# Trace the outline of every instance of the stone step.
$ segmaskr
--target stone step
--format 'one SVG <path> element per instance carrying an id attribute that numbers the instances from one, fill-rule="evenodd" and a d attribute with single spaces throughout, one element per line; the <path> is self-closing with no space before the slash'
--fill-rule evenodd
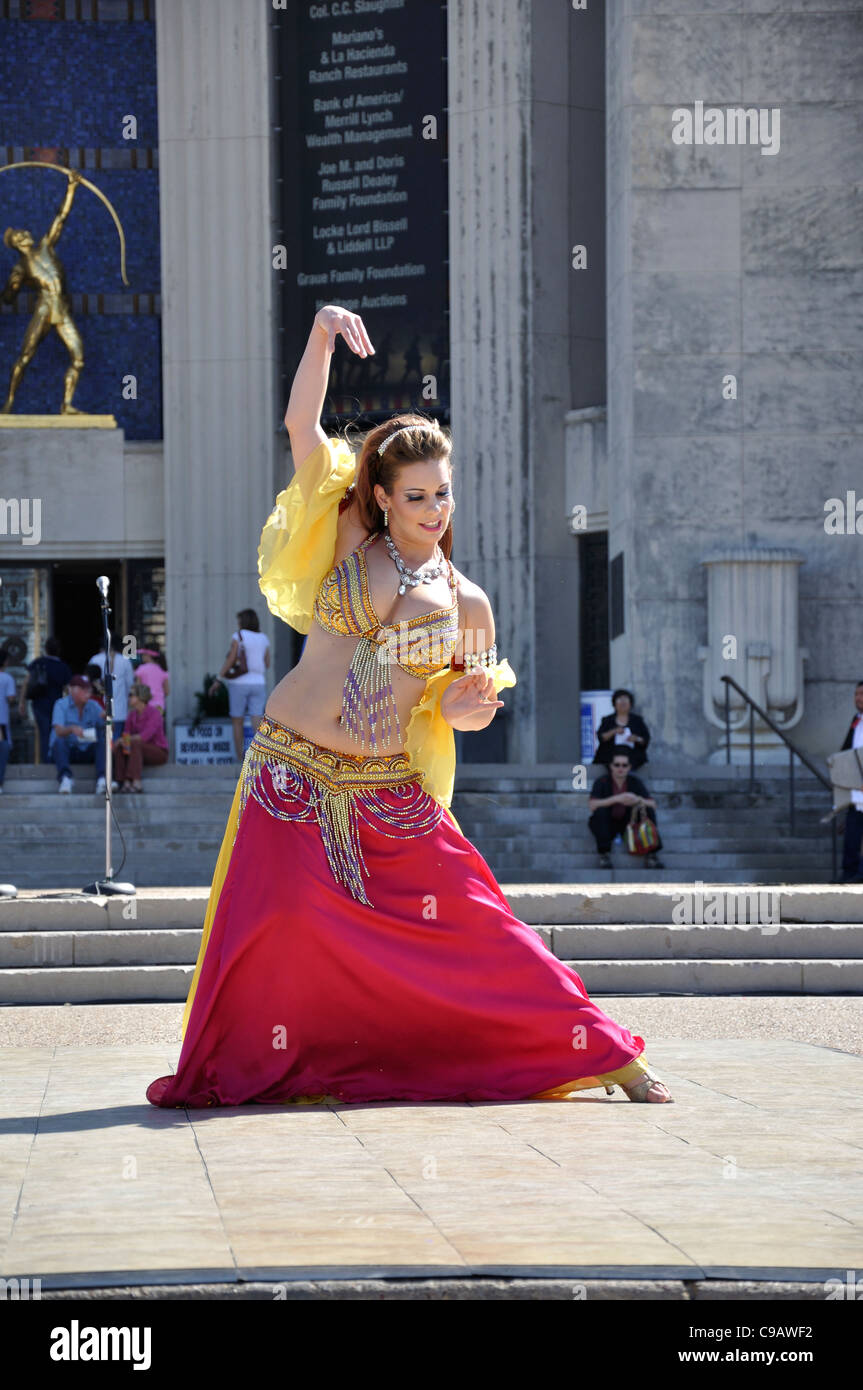
<path id="1" fill-rule="evenodd" d="M 524 885 L 541 885 L 555 880 L 586 888 L 602 885 L 634 887 L 653 885 L 673 886 L 686 880 L 698 882 L 704 870 L 703 864 L 690 873 L 673 863 L 661 872 L 641 867 L 604 872 L 601 876 L 591 869 L 573 869 L 569 864 L 564 872 L 556 873 L 538 868 L 530 872 L 508 861 L 497 866 L 489 860 L 492 870 L 499 869 L 495 876 L 499 879 L 507 872 L 516 873 Z M 151 861 L 138 857 L 122 866 L 118 857 L 114 861 L 114 879 L 141 890 L 153 887 L 209 886 L 216 861 L 216 852 L 210 855 L 193 856 L 183 855 Z M 80 891 L 89 883 L 104 875 L 104 861 L 96 853 L 77 859 L 73 865 L 59 866 L 50 876 L 38 865 L 17 864 L 13 873 L 7 864 L 0 871 L 0 881 L 12 881 L 20 890 L 41 888 L 47 891 L 59 891 L 73 883 Z M 766 872 L 732 867 L 718 869 L 715 876 L 742 889 L 762 887 L 776 889 L 795 882 L 830 885 L 834 882 L 829 869 L 807 867 L 798 880 L 790 870 Z M 36 881 L 26 883 L 28 877 Z"/>
<path id="2" fill-rule="evenodd" d="M 721 844 L 691 854 L 688 849 L 679 849 L 673 844 L 664 844 L 660 853 L 662 860 L 670 865 L 697 869 L 699 865 L 711 866 L 715 871 L 727 867 L 777 867 L 792 867 L 800 863 L 803 852 L 800 848 L 783 852 L 731 851 Z M 605 872 L 599 869 L 595 850 L 583 850 L 555 851 L 544 849 L 535 853 L 513 846 L 500 846 L 490 845 L 487 857 L 490 863 L 496 858 L 514 868 L 538 868 L 542 866 L 565 868 L 568 864 L 591 870 L 595 877 Z M 616 871 L 623 869 L 642 869 L 641 856 L 629 856 L 624 853 L 612 854 L 612 862 Z M 829 846 L 808 847 L 804 856 L 807 863 L 828 865 L 830 861 Z"/>
<path id="3" fill-rule="evenodd" d="M 76 810 L 88 810 L 100 803 L 104 814 L 104 795 L 102 791 L 96 803 L 96 783 L 81 785 L 77 781 L 69 794 L 61 796 L 55 780 L 36 791 L 18 792 L 5 783 L 0 798 L 0 818 L 4 819 L 49 806 L 56 808 L 74 805 Z M 140 806 L 190 806 L 197 810 L 203 810 L 214 803 L 225 802 L 230 807 L 237 783 L 198 791 L 179 788 L 173 791 L 154 790 L 145 783 L 143 792 L 114 792 L 114 810 L 134 810 Z"/>
<path id="4" fill-rule="evenodd" d="M 683 853 L 703 853 L 718 850 L 728 853 L 756 853 L 760 843 L 766 852 L 795 855 L 798 851 L 813 852 L 826 845 L 829 853 L 830 839 L 822 827 L 814 826 L 806 833 L 801 833 L 800 827 L 795 827 L 795 834 L 755 841 L 753 835 L 717 833 L 710 828 L 697 826 L 688 831 L 664 819 L 658 827 L 668 850 Z M 545 844 L 551 852 L 560 852 L 568 846 L 581 852 L 596 855 L 595 841 L 583 825 L 573 826 L 560 825 L 529 829 L 525 836 L 513 836 L 512 830 L 499 827 L 478 828 L 461 821 L 461 828 L 468 838 L 476 838 L 493 847 L 507 852 L 528 846 L 534 852 Z"/>
<path id="5" fill-rule="evenodd" d="M 830 869 L 821 871 L 810 866 L 802 866 L 799 876 L 789 871 L 779 872 L 724 867 L 720 870 L 724 881 L 742 887 L 749 886 L 780 887 L 794 882 L 829 885 L 834 881 Z M 634 887 L 647 882 L 672 885 L 680 883 L 684 876 L 679 868 L 673 867 L 662 871 L 631 870 L 605 871 L 604 878 L 608 884 Z M 596 885 L 598 877 L 596 870 L 569 870 L 558 876 L 570 883 L 586 887 Z M 533 873 L 518 867 L 519 877 L 524 884 L 539 884 L 548 881 L 551 874 L 541 869 Z M 689 874 L 690 880 L 708 873 L 712 865 L 701 863 L 695 873 Z M 501 870 L 515 871 L 517 867 L 507 863 Z"/>
<path id="6" fill-rule="evenodd" d="M 634 884 L 534 882 L 501 880 L 501 889 L 518 920 L 546 929 L 562 926 L 641 924 L 669 927 L 684 913 L 695 923 L 710 913 L 720 913 L 725 922 L 744 924 L 768 915 L 784 924 L 860 925 L 863 921 L 863 888 L 854 885 L 784 884 L 770 890 L 716 879 L 703 882 L 659 881 L 657 876 Z M 15 899 L 0 899 L 0 931 L 150 929 L 202 928 L 209 896 L 209 886 L 144 887 L 134 897 L 98 897 L 81 893 L 70 879 L 50 892 L 23 889 Z"/>
<path id="7" fill-rule="evenodd" d="M 532 783 L 507 779 L 490 779 L 483 785 L 465 777 L 458 767 L 454 795 L 471 802 L 499 801 L 501 805 L 543 805 L 552 802 L 562 805 L 580 798 L 586 800 L 596 778 L 590 775 L 584 788 L 574 788 L 569 780 L 560 782 L 536 781 Z M 728 802 L 745 805 L 757 798 L 772 802 L 789 800 L 789 785 L 757 779 L 750 790 L 749 781 L 699 784 L 683 777 L 676 779 L 658 779 L 642 777 L 651 791 L 665 798 L 689 798 L 704 804 Z M 240 773 L 238 763 L 232 770 L 179 768 L 175 765 L 144 769 L 144 794 L 163 795 L 201 794 L 206 791 L 233 791 Z M 4 786 L 4 795 L 21 796 L 56 794 L 57 779 L 54 770 L 29 777 L 15 776 L 22 770 L 9 766 Z M 827 788 L 813 778 L 807 781 L 794 781 L 795 800 L 807 801 L 830 797 Z M 75 765 L 72 770 L 76 793 L 89 793 L 95 786 L 95 769 L 91 766 Z"/>
<path id="8" fill-rule="evenodd" d="M 769 960 L 685 960 L 664 959 L 565 961 L 579 975 L 590 994 L 686 993 L 712 995 L 791 994 L 863 994 L 863 960 L 793 959 Z M 0 970 L 0 1005 L 136 1001 L 185 1002 L 193 975 L 193 965 L 138 965 L 112 966 L 50 966 Z"/>
<path id="9" fill-rule="evenodd" d="M 133 929 L 104 931 L 48 930 L 25 932 L 0 932 L 0 972 L 12 968 L 195 964 L 201 939 L 201 931 L 194 929 Z"/>
<path id="10" fill-rule="evenodd" d="M 8 834 L 1 828 L 4 852 L 14 846 L 16 850 L 30 846 L 40 851 L 46 848 L 69 849 L 104 838 L 105 818 L 103 812 L 97 822 L 79 825 L 74 822 L 64 824 L 39 824 L 16 827 L 16 832 Z M 179 819 L 173 825 L 157 824 L 150 826 L 120 819 L 126 845 L 134 843 L 141 849 L 157 849 L 163 844 L 195 842 L 199 840 L 208 844 L 221 839 L 226 825 L 227 818 L 201 824 L 196 821 L 191 824 Z M 112 824 L 113 843 L 119 843 L 119 833 L 116 826 Z"/>
<path id="11" fill-rule="evenodd" d="M 769 913 L 785 924 L 855 924 L 863 922 L 863 888 L 858 885 L 835 885 L 813 882 L 776 885 L 771 893 L 762 886 L 742 886 L 724 879 L 699 882 L 660 882 L 643 878 L 636 884 L 501 883 L 501 887 L 516 916 L 525 923 L 562 926 L 618 923 L 668 925 L 685 912 L 691 921 L 703 920 L 709 911 L 719 911 L 726 922 L 745 922 Z"/>
<path id="12" fill-rule="evenodd" d="M 802 856 L 812 862 L 830 862 L 831 844 L 825 838 L 788 837 L 778 844 L 753 845 L 752 839 L 712 837 L 673 837 L 668 826 L 660 826 L 663 840 L 662 858 L 685 866 L 706 860 L 721 864 L 778 866 L 797 864 Z M 529 867 L 568 863 L 600 872 L 595 844 L 581 833 L 563 837 L 469 836 L 485 858 L 506 856 L 508 861 Z M 170 827 L 150 827 L 128 822 L 122 825 L 122 838 L 116 826 L 112 826 L 112 844 L 115 855 L 124 842 L 128 853 L 154 854 L 183 847 L 191 852 L 206 852 L 221 844 L 226 822 L 187 825 L 180 822 Z M 11 864 L 15 857 L 45 856 L 47 851 L 72 858 L 104 842 L 104 821 L 87 827 L 38 825 L 25 832 L 2 837 L 3 861 Z M 611 853 L 615 866 L 629 865 L 630 857 L 617 841 Z"/>
<path id="13" fill-rule="evenodd" d="M 863 960 L 794 959 L 768 960 L 656 960 L 565 962 L 578 973 L 590 995 L 679 993 L 701 995 L 863 995 Z"/>
<path id="14" fill-rule="evenodd" d="M 120 1002 L 185 1002 L 194 972 L 193 964 L 170 965 L 85 966 L 45 967 L 0 970 L 0 1004 L 46 1004 Z"/>
<path id="15" fill-rule="evenodd" d="M 789 804 L 788 789 L 757 783 L 751 791 L 747 786 L 701 789 L 684 783 L 663 786 L 650 781 L 649 788 L 667 804 L 688 804 L 706 808 L 713 805 L 745 808 L 761 801 Z M 511 808 L 555 806 L 561 808 L 589 800 L 590 788 L 554 787 L 532 789 L 518 786 L 509 789 L 492 783 L 487 790 L 479 790 L 456 782 L 454 796 L 466 804 L 479 806 L 493 804 Z M 144 796 L 167 798 L 232 793 L 236 786 L 240 770 L 229 776 L 209 779 L 191 776 L 190 772 L 173 769 L 171 776 L 156 776 L 153 769 L 145 769 L 142 794 L 115 793 L 118 799 L 132 801 Z M 3 797 L 35 799 L 46 796 L 56 796 L 58 782 L 54 773 L 36 778 L 14 779 L 10 767 L 4 783 Z M 88 796 L 94 793 L 96 778 L 92 767 L 75 766 L 73 770 L 74 796 Z M 807 804 L 830 799 L 828 790 L 815 781 L 808 785 L 795 787 L 794 801 Z"/>
<path id="16" fill-rule="evenodd" d="M 863 960 L 863 923 L 804 924 L 774 923 L 718 925 L 607 924 L 554 926 L 540 925 L 532 928 L 558 958 L 566 960 L 772 960 L 795 959 Z M 37 967 L 194 964 L 197 959 L 201 929 L 152 927 L 128 923 L 122 928 L 78 928 L 70 919 L 68 926 L 23 930 L 0 930 L 0 969 Z"/>
<path id="17" fill-rule="evenodd" d="M 4 836 L 15 832 L 16 827 L 41 824 L 104 825 L 105 817 L 104 798 L 88 797 L 63 797 L 25 798 L 7 799 L 0 806 L 0 831 Z M 133 797 L 115 795 L 113 803 L 114 814 L 121 823 L 144 823 L 164 826 L 179 821 L 187 822 L 192 818 L 197 822 L 226 823 L 233 796 L 223 798 L 214 796 L 192 797 L 167 803 L 157 797 Z"/>

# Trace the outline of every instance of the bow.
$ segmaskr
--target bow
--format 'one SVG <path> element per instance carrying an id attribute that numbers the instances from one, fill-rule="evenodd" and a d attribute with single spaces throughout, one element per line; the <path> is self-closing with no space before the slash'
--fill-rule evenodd
<path id="1" fill-rule="evenodd" d="M 116 226 L 120 238 L 121 258 L 121 275 L 124 284 L 128 286 L 129 282 L 126 275 L 125 246 L 125 238 L 121 223 L 115 209 L 103 191 L 79 173 L 77 179 L 100 199 L 108 209 Z M 0 167 L 0 173 L 16 168 L 27 167 L 41 167 L 55 170 L 67 175 L 72 171 L 61 165 L 43 161 L 30 160 L 16 162 Z"/>

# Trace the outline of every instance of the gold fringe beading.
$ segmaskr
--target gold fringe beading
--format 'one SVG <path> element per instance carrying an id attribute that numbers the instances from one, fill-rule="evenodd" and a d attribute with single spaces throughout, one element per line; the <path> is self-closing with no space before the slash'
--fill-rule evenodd
<path id="1" fill-rule="evenodd" d="M 378 726 L 382 743 L 402 739 L 392 683 L 389 651 L 385 643 L 376 643 L 367 636 L 362 636 L 357 643 L 344 683 L 342 698 L 342 725 L 345 732 L 354 742 L 375 752 L 378 748 Z"/>
<path id="2" fill-rule="evenodd" d="M 276 818 L 291 821 L 316 820 L 333 877 L 357 900 L 372 908 L 362 878 L 371 876 L 364 859 L 359 834 L 359 819 L 391 838 L 415 838 L 429 833 L 439 824 L 445 809 L 421 787 L 422 774 L 412 767 L 406 754 L 355 756 L 324 747 L 266 716 L 261 722 L 246 753 L 240 780 L 238 826 L 249 796 Z M 380 792 L 385 789 L 396 794 L 402 804 L 395 809 L 380 798 Z"/>

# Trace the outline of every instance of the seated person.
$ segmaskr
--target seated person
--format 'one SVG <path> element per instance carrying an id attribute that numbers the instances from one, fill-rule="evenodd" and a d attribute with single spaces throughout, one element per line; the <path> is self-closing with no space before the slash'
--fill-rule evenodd
<path id="1" fill-rule="evenodd" d="M 615 713 L 604 716 L 597 731 L 597 747 L 592 761 L 596 764 L 610 765 L 615 752 L 623 746 L 630 751 L 633 770 L 647 762 L 647 747 L 650 741 L 649 729 L 641 716 L 632 712 L 633 696 L 627 689 L 614 690 L 612 697 Z"/>
<path id="2" fill-rule="evenodd" d="M 72 792 L 73 780 L 70 770 L 70 763 L 94 762 L 97 775 L 96 794 L 105 793 L 105 713 L 93 697 L 91 681 L 85 675 L 75 674 L 69 681 L 67 694 L 56 700 L 52 714 L 52 730 L 49 745 L 49 754 L 57 770 L 58 792 L 68 794 Z"/>
<path id="3" fill-rule="evenodd" d="M 116 776 L 122 791 L 140 793 L 142 789 L 142 765 L 162 765 L 168 761 L 168 747 L 161 709 L 152 701 L 152 690 L 146 683 L 136 681 L 131 688 L 128 702 L 130 711 L 122 735 L 113 741 L 112 746 Z"/>
<path id="4" fill-rule="evenodd" d="M 644 803 L 649 819 L 656 825 L 655 802 L 644 783 L 631 772 L 632 755 L 627 748 L 618 746 L 611 761 L 609 773 L 599 777 L 592 787 L 589 802 L 590 816 L 588 825 L 596 840 L 601 868 L 613 868 L 610 851 L 617 834 L 623 836 L 631 814 L 631 808 L 639 803 Z M 661 869 L 665 867 L 655 851 L 645 856 L 646 867 Z M 662 847 L 660 839 L 657 850 Z"/>

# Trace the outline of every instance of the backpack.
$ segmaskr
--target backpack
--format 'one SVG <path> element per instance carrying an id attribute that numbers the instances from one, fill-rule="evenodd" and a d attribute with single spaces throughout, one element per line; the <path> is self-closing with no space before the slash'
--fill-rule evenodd
<path id="1" fill-rule="evenodd" d="M 48 694 L 50 677 L 46 657 L 39 657 L 32 665 L 26 689 L 26 698 L 33 699 L 42 698 Z"/>

